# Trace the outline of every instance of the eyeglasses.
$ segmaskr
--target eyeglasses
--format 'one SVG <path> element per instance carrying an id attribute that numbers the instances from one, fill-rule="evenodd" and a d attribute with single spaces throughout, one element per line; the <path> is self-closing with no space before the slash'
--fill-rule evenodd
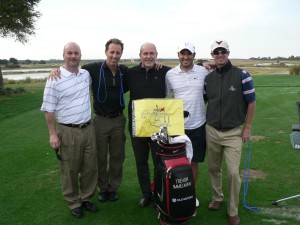
<path id="1" fill-rule="evenodd" d="M 226 50 L 214 50 L 213 53 L 213 55 L 226 54 L 227 54 L 228 51 Z"/>

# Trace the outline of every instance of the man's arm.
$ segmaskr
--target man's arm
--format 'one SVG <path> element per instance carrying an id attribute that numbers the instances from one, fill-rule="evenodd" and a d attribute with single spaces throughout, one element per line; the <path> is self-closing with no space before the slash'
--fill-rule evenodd
<path id="1" fill-rule="evenodd" d="M 50 138 L 49 142 L 51 147 L 54 149 L 56 149 L 60 147 L 60 142 L 56 131 L 55 124 L 55 120 L 54 113 L 52 112 L 45 112 L 45 116 L 49 132 Z"/>
<path id="2" fill-rule="evenodd" d="M 171 91 L 171 89 L 169 81 L 167 75 L 165 77 L 165 93 L 166 91 L 165 96 L 168 97 L 170 95 Z"/>
<path id="3" fill-rule="evenodd" d="M 216 68 L 216 63 L 215 62 L 205 61 L 203 62 L 201 62 L 197 63 L 197 65 L 205 67 L 207 70 L 211 70 Z"/>
<path id="4" fill-rule="evenodd" d="M 254 117 L 256 106 L 256 101 L 254 101 L 248 104 L 247 114 L 246 117 L 243 131 L 242 136 L 243 141 L 245 142 L 250 140 L 251 134 L 251 130 L 252 122 Z"/>

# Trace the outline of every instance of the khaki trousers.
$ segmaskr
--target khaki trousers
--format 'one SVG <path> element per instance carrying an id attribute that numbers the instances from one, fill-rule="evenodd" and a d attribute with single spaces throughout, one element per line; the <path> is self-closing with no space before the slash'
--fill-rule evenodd
<path id="1" fill-rule="evenodd" d="M 227 211 L 229 216 L 233 216 L 238 215 L 239 196 L 241 184 L 241 181 L 239 173 L 239 168 L 241 156 L 242 146 L 242 126 L 240 126 L 231 130 L 224 132 L 219 131 L 207 124 L 206 127 L 207 152 L 208 154 L 208 168 L 211 181 L 212 193 L 212 201 L 223 201 L 224 195 L 222 189 L 222 162 L 224 157 L 227 167 L 227 172 L 228 198 Z"/>
<path id="2" fill-rule="evenodd" d="M 58 124 L 57 127 L 57 132 L 61 142 L 60 153 L 62 159 L 61 164 L 61 176 L 62 192 L 64 200 L 66 201 L 70 209 L 73 209 L 81 206 L 82 201 L 90 201 L 90 200 L 94 193 L 97 185 L 97 158 L 95 138 L 94 128 L 92 124 L 84 128 L 73 128 Z"/>
<path id="3" fill-rule="evenodd" d="M 94 121 L 96 137 L 97 152 L 98 162 L 98 187 L 100 192 L 117 191 L 122 182 L 123 174 L 123 165 L 125 157 L 125 145 L 126 139 L 125 130 L 126 118 L 122 113 L 120 116 L 113 118 L 108 118 L 101 116 L 95 114 Z"/>

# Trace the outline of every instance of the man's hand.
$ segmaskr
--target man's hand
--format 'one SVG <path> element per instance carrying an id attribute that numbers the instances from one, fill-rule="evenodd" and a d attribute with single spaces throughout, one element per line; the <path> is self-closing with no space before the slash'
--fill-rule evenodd
<path id="1" fill-rule="evenodd" d="M 202 64 L 204 65 L 202 66 L 209 70 L 217 68 L 216 67 L 216 66 L 215 62 L 203 62 Z"/>
<path id="2" fill-rule="evenodd" d="M 246 142 L 251 140 L 251 129 L 246 127 L 244 127 L 242 134 L 242 138 L 243 142 Z"/>
<path id="3" fill-rule="evenodd" d="M 162 63 L 160 63 L 156 62 L 155 65 L 155 69 L 159 70 L 160 69 L 164 66 Z"/>
<path id="4" fill-rule="evenodd" d="M 61 73 L 59 68 L 53 68 L 50 72 L 50 74 L 48 76 L 48 81 L 49 79 L 54 80 L 55 79 L 56 81 L 59 77 L 59 80 L 61 78 L 60 73 Z"/>
<path id="5" fill-rule="evenodd" d="M 49 140 L 50 145 L 54 150 L 60 147 L 60 141 L 56 133 L 55 134 L 51 134 L 50 137 L 50 142 Z"/>

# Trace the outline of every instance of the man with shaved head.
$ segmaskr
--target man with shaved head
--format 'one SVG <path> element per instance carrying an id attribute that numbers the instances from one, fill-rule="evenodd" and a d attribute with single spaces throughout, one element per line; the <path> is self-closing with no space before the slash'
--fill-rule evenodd
<path id="1" fill-rule="evenodd" d="M 91 124 L 91 114 L 90 91 L 91 78 L 89 72 L 83 69 L 79 69 L 79 65 L 81 58 L 81 51 L 79 45 L 73 42 L 69 42 L 64 47 L 63 56 L 65 64 L 60 67 L 61 75 L 61 79 L 55 80 L 47 80 L 44 92 L 43 103 L 41 109 L 45 114 L 47 124 L 50 136 L 50 145 L 56 151 L 57 157 L 60 161 L 61 171 L 61 181 L 63 198 L 67 203 L 74 217 L 81 218 L 83 214 L 82 208 L 92 212 L 97 212 L 97 207 L 90 201 L 93 195 L 97 185 L 97 157 L 94 128 Z"/>
<path id="2" fill-rule="evenodd" d="M 130 98 L 128 108 L 129 132 L 130 130 L 132 147 L 134 152 L 136 163 L 138 178 L 142 195 L 142 196 L 139 202 L 140 207 L 146 207 L 151 201 L 151 185 L 150 172 L 148 163 L 149 153 L 151 150 L 152 160 L 155 167 L 155 156 L 157 145 L 153 142 L 152 142 L 150 137 L 133 137 L 132 132 L 132 101 L 134 100 L 148 98 L 165 98 L 165 75 L 170 68 L 162 65 L 158 70 L 157 67 L 156 60 L 158 55 L 155 44 L 147 42 L 141 46 L 139 55 L 140 57 L 140 64 L 127 70 L 127 77 L 128 87 L 130 91 Z"/>

